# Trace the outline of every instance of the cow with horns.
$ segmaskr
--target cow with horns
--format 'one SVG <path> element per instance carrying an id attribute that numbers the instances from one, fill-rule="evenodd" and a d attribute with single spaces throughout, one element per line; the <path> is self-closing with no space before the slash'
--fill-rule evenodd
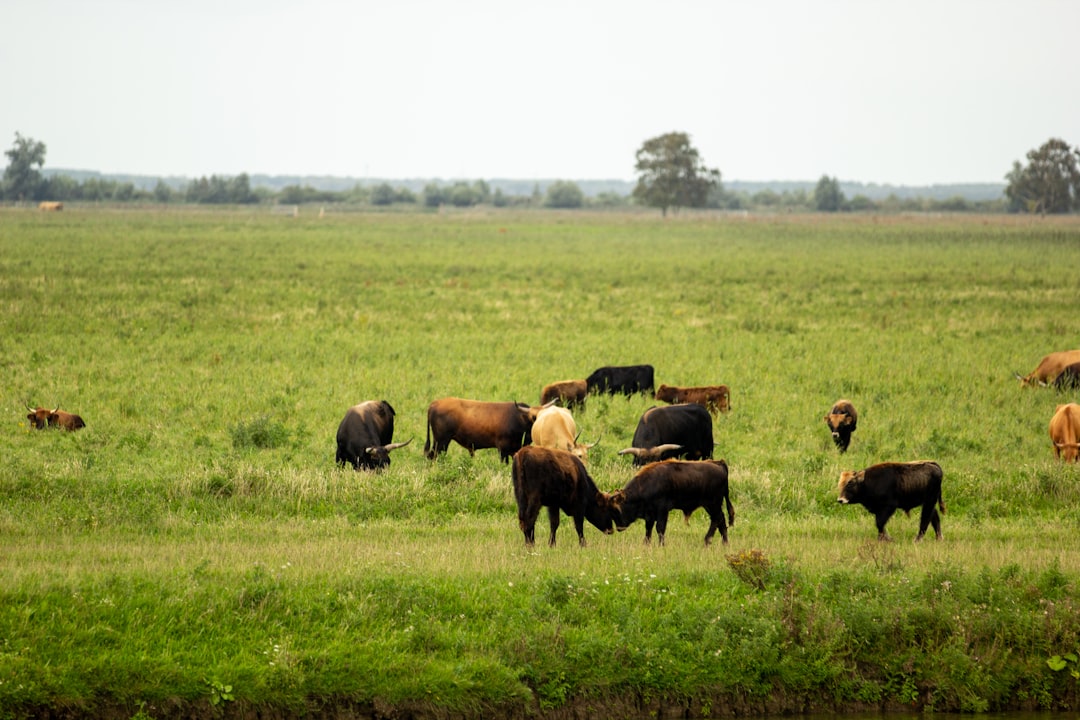
<path id="1" fill-rule="evenodd" d="M 696 404 L 651 407 L 641 417 L 633 435 L 632 446 L 619 451 L 620 455 L 634 455 L 633 465 L 640 466 L 652 462 L 675 457 L 683 457 L 688 460 L 712 459 L 714 445 L 711 416 L 703 406 Z"/>
<path id="2" fill-rule="evenodd" d="M 379 401 L 369 400 L 349 408 L 339 425 L 336 438 L 337 442 L 336 462 L 341 465 L 351 464 L 354 469 L 379 469 L 390 465 L 389 453 L 408 444 L 412 440 L 396 443 L 392 442 L 394 427 L 395 410 L 386 400 Z"/>
<path id="3" fill-rule="evenodd" d="M 26 408 L 30 411 L 27 418 L 31 426 L 36 429 L 43 429 L 47 427 L 57 427 L 71 432 L 85 427 L 85 423 L 79 415 L 61 411 L 58 407 L 52 410 L 40 407 L 33 408 L 27 403 Z"/>
<path id="4" fill-rule="evenodd" d="M 427 438 L 425 444 L 425 456 L 432 460 L 446 452 L 452 440 L 467 449 L 472 456 L 477 449 L 494 448 L 499 450 L 501 460 L 505 463 L 522 447 L 531 443 L 531 429 L 542 407 L 518 402 L 489 402 L 449 397 L 436 400 L 429 405 L 427 417 Z"/>

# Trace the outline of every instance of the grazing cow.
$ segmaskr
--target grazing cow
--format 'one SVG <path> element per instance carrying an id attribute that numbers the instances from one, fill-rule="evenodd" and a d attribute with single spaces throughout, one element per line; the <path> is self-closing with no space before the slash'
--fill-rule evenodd
<path id="1" fill-rule="evenodd" d="M 623 394 L 627 396 L 637 393 L 652 393 L 654 388 L 654 368 L 650 365 L 634 365 L 632 366 L 605 366 L 594 371 L 586 380 L 588 392 L 592 393 Z"/>
<path id="2" fill-rule="evenodd" d="M 396 443 L 392 443 L 395 411 L 387 401 L 372 401 L 361 403 L 349 408 L 339 425 L 336 438 L 337 442 L 336 462 L 341 465 L 350 464 L 357 470 L 382 468 L 390 464 L 389 452 L 409 444 L 412 440 Z"/>
<path id="3" fill-rule="evenodd" d="M 703 406 L 696 404 L 686 404 L 650 408 L 641 417 L 634 434 L 631 447 L 619 451 L 619 455 L 630 454 L 634 456 L 633 465 L 640 466 L 652 462 L 675 457 L 684 457 L 689 460 L 711 459 L 714 446 L 711 416 Z"/>
<path id="4" fill-rule="evenodd" d="M 563 407 L 570 408 L 584 408 L 588 390 L 587 380 L 564 380 L 547 385 L 541 390 L 540 405 L 545 405 L 554 401 Z"/>
<path id="5" fill-rule="evenodd" d="M 656 527 L 660 546 L 664 545 L 668 514 L 672 510 L 681 510 L 687 523 L 692 512 L 702 506 L 710 516 L 710 526 L 704 538 L 705 546 L 709 545 L 714 534 L 719 529 L 724 544 L 728 543 L 727 527 L 735 522 L 734 511 L 729 497 L 727 464 L 724 460 L 686 461 L 667 460 L 646 465 L 621 489 L 610 497 L 615 508 L 617 528 L 622 531 L 638 518 L 645 519 L 645 543 L 650 543 L 654 523 Z M 728 519 L 726 523 L 723 512 L 726 502 Z"/>
<path id="6" fill-rule="evenodd" d="M 31 408 L 27 403 L 26 407 L 30 412 L 26 417 L 34 429 L 43 429 L 47 427 L 58 427 L 70 431 L 74 431 L 86 426 L 82 418 L 78 415 L 60 411 L 59 406 L 52 411 L 41 407 Z"/>
<path id="7" fill-rule="evenodd" d="M 41 211 L 63 211 L 63 203 L 58 201 L 43 201 L 39 203 L 38 209 Z"/>
<path id="8" fill-rule="evenodd" d="M 446 452 L 452 440 L 467 449 L 472 456 L 477 449 L 497 448 L 504 463 L 523 446 L 531 442 L 531 429 L 538 413 L 543 408 L 516 402 L 487 402 L 449 397 L 436 400 L 429 405 L 427 420 L 427 438 L 424 449 L 427 458 L 433 460 L 441 453 Z"/>
<path id="9" fill-rule="evenodd" d="M 1075 462 L 1080 454 L 1080 405 L 1072 403 L 1057 406 L 1056 410 L 1049 423 L 1049 434 L 1053 444 L 1054 453 L 1056 458 L 1068 462 Z"/>
<path id="10" fill-rule="evenodd" d="M 1067 365 L 1055 379 L 1053 385 L 1058 391 L 1071 390 L 1075 390 L 1080 387 L 1080 362 Z"/>
<path id="11" fill-rule="evenodd" d="M 573 518 L 580 546 L 585 547 L 584 523 L 585 519 L 606 534 L 612 534 L 614 525 L 610 496 L 599 491 L 580 460 L 572 454 L 562 450 L 527 445 L 514 455 L 512 466 L 513 489 L 518 508 L 519 525 L 524 535 L 526 545 L 532 547 L 535 541 L 535 524 L 542 505 L 548 508 L 550 528 L 549 546 L 556 546 L 556 533 L 560 519 L 560 510 Z"/>
<path id="12" fill-rule="evenodd" d="M 828 425 L 835 443 L 841 453 L 845 453 L 849 446 L 852 432 L 856 431 L 858 415 L 852 403 L 844 398 L 836 401 L 829 412 L 823 419 Z"/>
<path id="13" fill-rule="evenodd" d="M 898 508 L 910 515 L 910 510 L 921 506 L 920 524 L 916 542 L 922 539 L 928 527 L 932 525 L 937 539 L 941 539 L 940 517 L 935 503 L 944 515 L 945 507 L 942 496 L 942 469 L 936 462 L 928 461 L 911 462 L 890 462 L 877 464 L 858 471 L 845 471 L 841 473 L 838 488 L 839 493 L 838 502 L 842 504 L 860 504 L 875 516 L 879 542 L 892 540 L 885 529 L 885 525 Z"/>
<path id="14" fill-rule="evenodd" d="M 569 410 L 559 407 L 549 406 L 542 409 L 537 415 L 531 431 L 532 444 L 536 446 L 555 448 L 568 451 L 583 460 L 587 458 L 587 451 L 596 444 L 578 444 L 579 433 L 572 415 Z"/>
<path id="15" fill-rule="evenodd" d="M 670 386 L 662 383 L 655 392 L 654 399 L 672 404 L 681 403 L 695 403 L 704 406 L 714 416 L 718 413 L 727 413 L 730 409 L 730 394 L 728 386 L 724 385 L 687 387 Z"/>
<path id="16" fill-rule="evenodd" d="M 1021 381 L 1022 386 L 1026 387 L 1038 384 L 1044 386 L 1055 381 L 1065 368 L 1075 363 L 1080 363 L 1080 350 L 1051 352 L 1042 359 L 1036 369 L 1026 376 L 1015 373 L 1016 377 Z"/>

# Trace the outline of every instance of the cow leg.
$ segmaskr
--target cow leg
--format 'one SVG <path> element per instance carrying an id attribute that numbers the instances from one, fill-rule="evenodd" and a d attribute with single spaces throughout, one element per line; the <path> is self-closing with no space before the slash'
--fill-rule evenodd
<path id="1" fill-rule="evenodd" d="M 878 541 L 891 541 L 892 539 L 885 530 L 885 525 L 895 512 L 896 508 L 894 507 L 890 507 L 879 511 L 875 514 L 877 528 L 879 533 Z"/>
<path id="2" fill-rule="evenodd" d="M 656 524 L 658 539 L 658 544 L 662 547 L 665 543 L 665 537 L 668 515 L 667 511 L 660 511 L 657 515 Z"/>
<path id="3" fill-rule="evenodd" d="M 649 516 L 645 518 L 645 545 L 651 544 L 653 528 L 655 521 L 654 517 Z"/>
<path id="4" fill-rule="evenodd" d="M 916 542 L 920 541 L 924 535 L 928 527 L 932 525 L 935 531 L 936 539 L 940 540 L 942 536 L 940 526 L 940 517 L 933 502 L 924 505 L 921 512 L 919 532 L 916 538 Z"/>
<path id="5" fill-rule="evenodd" d="M 560 523 L 560 509 L 556 506 L 548 506 L 549 521 L 550 529 L 549 547 L 554 547 L 556 544 L 556 532 Z"/>
<path id="6" fill-rule="evenodd" d="M 705 536 L 704 542 L 706 546 L 710 545 L 711 539 L 718 529 L 721 534 L 723 544 L 728 545 L 728 539 L 727 526 L 723 514 L 722 506 L 714 512 L 710 509 L 706 508 L 706 512 L 710 515 L 710 526 Z"/>
<path id="7" fill-rule="evenodd" d="M 585 520 L 584 515 L 579 515 L 574 517 L 575 528 L 579 539 L 579 547 L 586 547 L 586 542 L 584 536 L 584 524 Z"/>
<path id="8" fill-rule="evenodd" d="M 539 511 L 539 506 L 529 504 L 519 505 L 519 525 L 523 533 L 527 547 L 533 547 L 535 542 L 535 524 Z"/>

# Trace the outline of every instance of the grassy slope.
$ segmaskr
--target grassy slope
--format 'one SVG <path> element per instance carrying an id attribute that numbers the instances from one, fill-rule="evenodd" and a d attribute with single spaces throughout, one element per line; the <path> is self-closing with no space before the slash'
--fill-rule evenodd
<path id="1" fill-rule="evenodd" d="M 1075 220 L 888 218 L 750 218 L 479 214 L 285 218 L 246 213 L 76 211 L 57 216 L 5 210 L 0 275 L 1 384 L 12 421 L 0 438 L 0 706 L 13 715 L 37 706 L 167 716 L 198 702 L 292 708 L 319 703 L 510 710 L 665 700 L 706 712 L 920 704 L 968 710 L 1075 703 L 1076 681 L 1046 666 L 1049 656 L 1077 650 L 1080 477 L 1052 461 L 1045 426 L 1061 395 L 1018 389 L 1011 371 L 1029 371 L 1046 351 L 1080 346 L 1073 323 L 1080 230 Z M 558 549 L 523 551 L 505 467 L 492 452 L 470 458 L 457 446 L 434 466 L 422 458 L 424 408 L 437 396 L 535 400 L 546 381 L 587 375 L 596 365 L 654 363 L 659 383 L 731 385 L 733 412 L 715 422 L 717 454 L 730 462 L 737 518 L 730 549 L 700 549 L 705 517 L 671 525 L 667 548 L 643 548 L 640 524 L 612 539 L 587 529 L 590 548 L 578 552 L 565 521 Z M 945 542 L 911 546 L 916 519 L 898 516 L 889 527 L 899 544 L 878 546 L 869 514 L 834 504 L 839 470 L 925 456 L 945 468 Z M 363 476 L 333 467 L 333 433 L 345 407 L 368 398 L 387 398 L 398 411 L 397 439 L 416 438 L 383 474 Z M 595 399 L 577 419 L 587 438 L 602 437 L 589 466 L 601 488 L 618 488 L 632 473 L 617 455 L 650 399 Z M 31 432 L 20 421 L 24 399 L 82 413 L 90 426 L 76 435 Z M 838 457 L 820 418 L 840 395 L 854 400 L 861 424 L 847 456 Z M 769 562 L 760 578 L 733 573 L 725 557 L 761 548 Z M 252 447 L 261 428 L 276 447 Z"/>

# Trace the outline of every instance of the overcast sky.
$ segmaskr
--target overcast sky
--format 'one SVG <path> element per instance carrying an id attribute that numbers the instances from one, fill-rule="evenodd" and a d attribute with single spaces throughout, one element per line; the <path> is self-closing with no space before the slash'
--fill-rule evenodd
<path id="1" fill-rule="evenodd" d="M 0 148 L 11 148 L 16 131 L 47 144 L 46 167 L 154 175 L 269 174 L 398 178 L 635 179 L 634 154 L 645 139 L 671 131 L 686 132 L 708 166 L 720 169 L 724 180 L 815 180 L 826 174 L 844 181 L 917 185 L 963 182 L 1001 182 L 1015 161 L 1053 136 L 1080 146 L 1079 3 L 1072 0 L 820 0 L 690 1 L 586 0 L 522 2 L 511 0 L 400 0 L 358 1 L 232 0 L 169 2 L 134 0 L 15 0 L 4 3 L 0 66 Z"/>

